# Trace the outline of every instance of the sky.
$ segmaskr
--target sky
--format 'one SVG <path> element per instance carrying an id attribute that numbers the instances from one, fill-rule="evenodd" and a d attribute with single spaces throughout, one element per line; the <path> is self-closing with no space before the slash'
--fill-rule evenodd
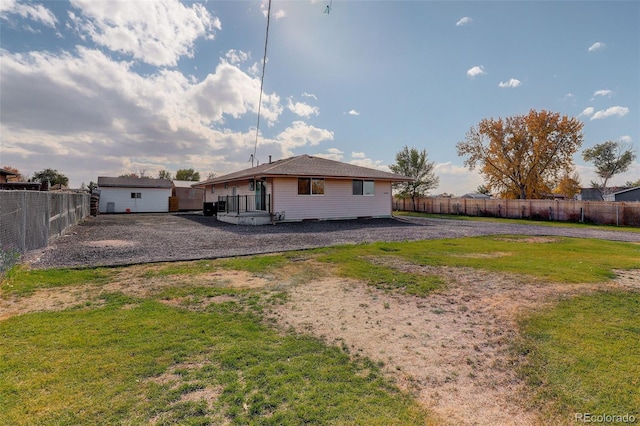
<path id="1" fill-rule="evenodd" d="M 27 176 L 50 167 L 67 176 L 73 188 L 101 177 L 135 173 L 157 178 L 159 170 L 195 169 L 203 179 L 213 173 L 218 176 L 250 167 L 252 155 L 260 163 L 306 153 L 386 171 L 404 146 L 426 151 L 440 182 L 432 194 L 465 194 L 484 184 L 481 175 L 464 167 L 464 158 L 457 155 L 456 144 L 484 118 L 504 118 L 543 109 L 582 120 L 584 141 L 574 160 L 584 188 L 595 178 L 592 165 L 582 160 L 582 150 L 609 140 L 622 142 L 637 150 L 640 142 L 640 1 L 302 1 L 272 0 L 266 39 L 268 1 L 87 0 L 49 1 L 1 0 L 0 5 L 0 167 L 11 166 Z M 612 179 L 612 185 L 640 179 L 640 162 L 636 159 L 629 171 Z M 262 78 L 265 38 L 267 57 Z"/>

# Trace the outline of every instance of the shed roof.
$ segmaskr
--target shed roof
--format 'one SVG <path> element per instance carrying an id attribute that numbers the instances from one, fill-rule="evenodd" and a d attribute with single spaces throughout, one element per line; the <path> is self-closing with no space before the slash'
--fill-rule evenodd
<path id="1" fill-rule="evenodd" d="M 172 181 L 165 179 L 139 178 L 123 177 L 98 177 L 98 187 L 142 188 L 159 188 L 168 189 L 172 188 Z"/>
<path id="2" fill-rule="evenodd" d="M 190 188 L 195 184 L 198 182 L 196 181 L 174 180 L 173 180 L 173 185 L 177 188 Z"/>
<path id="3" fill-rule="evenodd" d="M 610 195 L 616 195 L 625 193 L 633 191 L 637 191 L 640 190 L 640 186 L 636 186 L 638 187 L 627 188 L 613 193 Z"/>
<path id="4" fill-rule="evenodd" d="M 244 179 L 285 176 L 306 177 L 327 177 L 347 179 L 365 179 L 401 182 L 412 181 L 412 178 L 392 173 L 314 156 L 301 155 L 263 164 L 194 184 L 196 187 Z"/>

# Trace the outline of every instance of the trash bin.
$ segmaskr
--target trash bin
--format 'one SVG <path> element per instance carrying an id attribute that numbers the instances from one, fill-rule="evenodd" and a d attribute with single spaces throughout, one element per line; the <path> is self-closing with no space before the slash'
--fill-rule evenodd
<path id="1" fill-rule="evenodd" d="M 213 202 L 204 202 L 203 205 L 203 215 L 206 216 L 213 216 L 216 212 L 215 206 Z"/>

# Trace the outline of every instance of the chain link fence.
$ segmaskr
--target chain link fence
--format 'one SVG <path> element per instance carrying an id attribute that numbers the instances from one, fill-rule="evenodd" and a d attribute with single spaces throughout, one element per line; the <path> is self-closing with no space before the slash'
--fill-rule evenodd
<path id="1" fill-rule="evenodd" d="M 6 191 L 0 190 L 0 252 L 2 257 L 10 256 L 7 253 L 22 253 L 47 246 L 51 240 L 61 235 L 70 227 L 86 217 L 90 214 L 90 195 L 86 194 L 25 191 Z"/>
<path id="2" fill-rule="evenodd" d="M 567 200 L 532 200 L 498 199 L 449 198 L 435 197 L 416 199 L 415 207 L 411 199 L 394 199 L 393 206 L 395 210 L 414 211 L 435 214 L 451 214 L 458 215 L 512 218 L 522 219 L 549 220 L 625 226 L 640 226 L 640 202 L 575 201 Z"/>

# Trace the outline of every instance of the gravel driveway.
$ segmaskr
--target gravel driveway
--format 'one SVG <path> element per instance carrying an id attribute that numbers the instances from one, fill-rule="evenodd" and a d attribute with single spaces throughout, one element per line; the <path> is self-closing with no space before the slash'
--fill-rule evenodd
<path id="1" fill-rule="evenodd" d="M 68 233 L 43 250 L 28 253 L 24 258 L 35 268 L 81 267 L 132 264 L 165 261 L 190 260 L 276 252 L 362 242 L 418 240 L 501 234 L 546 235 L 594 238 L 633 242 L 640 242 L 640 233 L 530 225 L 452 220 L 448 219 L 416 218 L 374 219 L 292 223 L 281 223 L 275 226 L 242 226 L 226 224 L 197 213 L 167 214 L 102 215 L 91 217 L 70 229 Z"/>

